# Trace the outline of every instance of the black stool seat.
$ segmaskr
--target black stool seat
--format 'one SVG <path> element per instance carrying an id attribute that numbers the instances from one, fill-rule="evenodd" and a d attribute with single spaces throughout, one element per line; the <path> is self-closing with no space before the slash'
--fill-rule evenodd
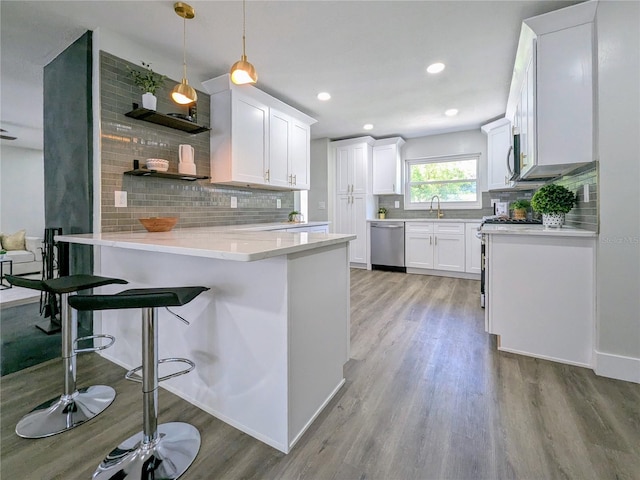
<path id="1" fill-rule="evenodd" d="M 69 304 L 74 308 L 81 311 L 140 308 L 151 308 L 175 306 L 181 306 L 187 304 L 201 293 L 209 289 L 201 286 L 192 286 L 190 287 L 160 288 L 130 289 L 111 295 L 76 295 L 69 298 Z"/>
<path id="2" fill-rule="evenodd" d="M 95 288 L 111 284 L 124 284 L 129 283 L 125 280 L 114 278 L 83 274 L 77 274 L 46 280 L 33 280 L 18 276 L 6 275 L 5 277 L 10 284 L 20 287 L 59 294 L 75 292 L 81 290 Z"/>

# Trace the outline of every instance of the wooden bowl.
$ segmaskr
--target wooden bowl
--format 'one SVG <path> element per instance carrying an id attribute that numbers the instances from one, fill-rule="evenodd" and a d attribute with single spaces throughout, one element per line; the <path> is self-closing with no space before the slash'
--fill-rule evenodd
<path id="1" fill-rule="evenodd" d="M 178 220 L 178 217 L 152 217 L 150 218 L 139 218 L 140 223 L 144 226 L 147 231 L 152 232 L 163 232 L 170 231 L 174 227 Z"/>

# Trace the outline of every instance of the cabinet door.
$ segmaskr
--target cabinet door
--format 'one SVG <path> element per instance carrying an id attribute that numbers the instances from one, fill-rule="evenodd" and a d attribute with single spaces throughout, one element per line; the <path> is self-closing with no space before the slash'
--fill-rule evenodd
<path id="1" fill-rule="evenodd" d="M 373 159 L 372 163 L 373 167 L 372 177 L 373 183 L 373 194 L 401 194 L 400 175 L 400 163 L 398 153 L 397 145 L 382 145 L 373 147 Z"/>
<path id="2" fill-rule="evenodd" d="M 366 144 L 358 144 L 350 147 L 351 151 L 350 154 L 351 158 L 350 163 L 350 182 L 352 186 L 352 193 L 367 193 L 368 171 L 369 152 L 370 146 Z"/>
<path id="3" fill-rule="evenodd" d="M 310 166 L 310 129 L 308 125 L 305 125 L 292 120 L 290 127 L 289 169 L 289 172 L 292 176 L 292 183 L 294 188 L 300 190 L 308 190 L 310 187 L 310 178 L 309 174 Z"/>
<path id="4" fill-rule="evenodd" d="M 350 152 L 349 147 L 336 148 L 336 188 L 337 194 L 342 195 L 351 194 L 351 184 L 349 172 L 350 170 Z"/>
<path id="5" fill-rule="evenodd" d="M 509 123 L 506 124 L 489 131 L 487 138 L 488 144 L 488 190 L 503 188 L 509 183 L 509 179 L 507 161 L 513 166 L 513 151 L 511 147 L 511 127 Z"/>
<path id="6" fill-rule="evenodd" d="M 443 234 L 434 234 L 434 269 L 441 270 L 465 272 L 465 239 L 464 235 Z"/>
<path id="7" fill-rule="evenodd" d="M 476 236 L 479 223 L 465 223 L 465 230 L 466 234 L 465 243 L 465 248 L 466 252 L 465 257 L 465 271 L 468 273 L 481 273 L 481 240 Z"/>
<path id="8" fill-rule="evenodd" d="M 288 170 L 288 165 L 290 152 L 289 148 L 290 142 L 290 118 L 271 108 L 270 114 L 269 137 L 269 159 L 267 181 L 270 185 L 286 187 L 289 187 Z"/>
<path id="9" fill-rule="evenodd" d="M 367 229 L 366 208 L 365 195 L 351 195 L 351 202 L 351 215 L 354 233 L 357 235 L 357 239 L 351 242 L 350 255 L 350 261 L 356 263 L 367 263 L 368 256 L 367 253 Z"/>
<path id="10" fill-rule="evenodd" d="M 415 233 L 405 231 L 405 267 L 432 269 L 434 268 L 433 259 L 433 234 Z"/>
<path id="11" fill-rule="evenodd" d="M 233 171 L 232 176 L 234 180 L 250 183 L 265 184 L 265 178 L 268 162 L 268 144 L 267 129 L 269 118 L 269 111 L 268 107 L 252 99 L 238 94 L 234 94 L 232 119 L 233 125 L 232 147 L 233 157 Z"/>
<path id="12" fill-rule="evenodd" d="M 338 195 L 336 203 L 336 220 L 333 233 L 350 234 L 356 233 L 352 226 L 351 213 L 351 195 Z"/>

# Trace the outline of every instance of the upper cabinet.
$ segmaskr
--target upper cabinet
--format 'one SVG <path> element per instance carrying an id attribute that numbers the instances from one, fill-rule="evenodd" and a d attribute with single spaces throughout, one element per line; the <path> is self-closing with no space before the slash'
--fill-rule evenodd
<path id="1" fill-rule="evenodd" d="M 401 151 L 405 141 L 399 137 L 377 140 L 376 141 L 373 148 L 372 176 L 373 188 L 373 194 L 381 195 L 388 194 L 402 194 L 402 168 Z"/>
<path id="2" fill-rule="evenodd" d="M 371 183 L 370 176 L 373 145 L 375 141 L 372 137 L 358 137 L 360 138 L 332 142 L 332 146 L 335 148 L 336 168 L 336 193 L 339 195 L 348 195 L 356 193 L 371 194 Z"/>
<path id="3" fill-rule="evenodd" d="M 522 26 L 507 108 L 506 117 L 518 128 L 520 135 L 520 155 L 518 159 L 521 179 L 550 178 L 568 173 L 578 167 L 595 160 L 594 110 L 594 21 L 597 2 L 585 2 L 525 20 Z"/>
<path id="4" fill-rule="evenodd" d="M 506 119 L 500 119 L 483 126 L 482 130 L 487 136 L 487 176 L 488 190 L 495 190 L 504 189 L 510 186 L 510 179 L 513 173 L 513 162 L 512 127 L 510 122 Z"/>
<path id="5" fill-rule="evenodd" d="M 316 123 L 314 119 L 252 86 L 238 86 L 232 83 L 228 74 L 203 82 L 203 87 L 211 96 L 211 182 L 285 190 L 308 190 L 310 186 L 310 125 Z"/>

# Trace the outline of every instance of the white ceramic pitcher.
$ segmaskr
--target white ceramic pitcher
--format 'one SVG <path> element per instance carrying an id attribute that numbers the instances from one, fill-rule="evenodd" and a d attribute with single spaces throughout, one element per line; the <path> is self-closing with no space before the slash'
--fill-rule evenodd
<path id="1" fill-rule="evenodd" d="M 185 144 L 180 144 L 179 147 L 179 164 L 178 169 L 179 173 L 184 174 L 196 175 L 196 167 L 194 162 L 195 158 L 195 154 L 194 149 L 191 145 Z"/>

